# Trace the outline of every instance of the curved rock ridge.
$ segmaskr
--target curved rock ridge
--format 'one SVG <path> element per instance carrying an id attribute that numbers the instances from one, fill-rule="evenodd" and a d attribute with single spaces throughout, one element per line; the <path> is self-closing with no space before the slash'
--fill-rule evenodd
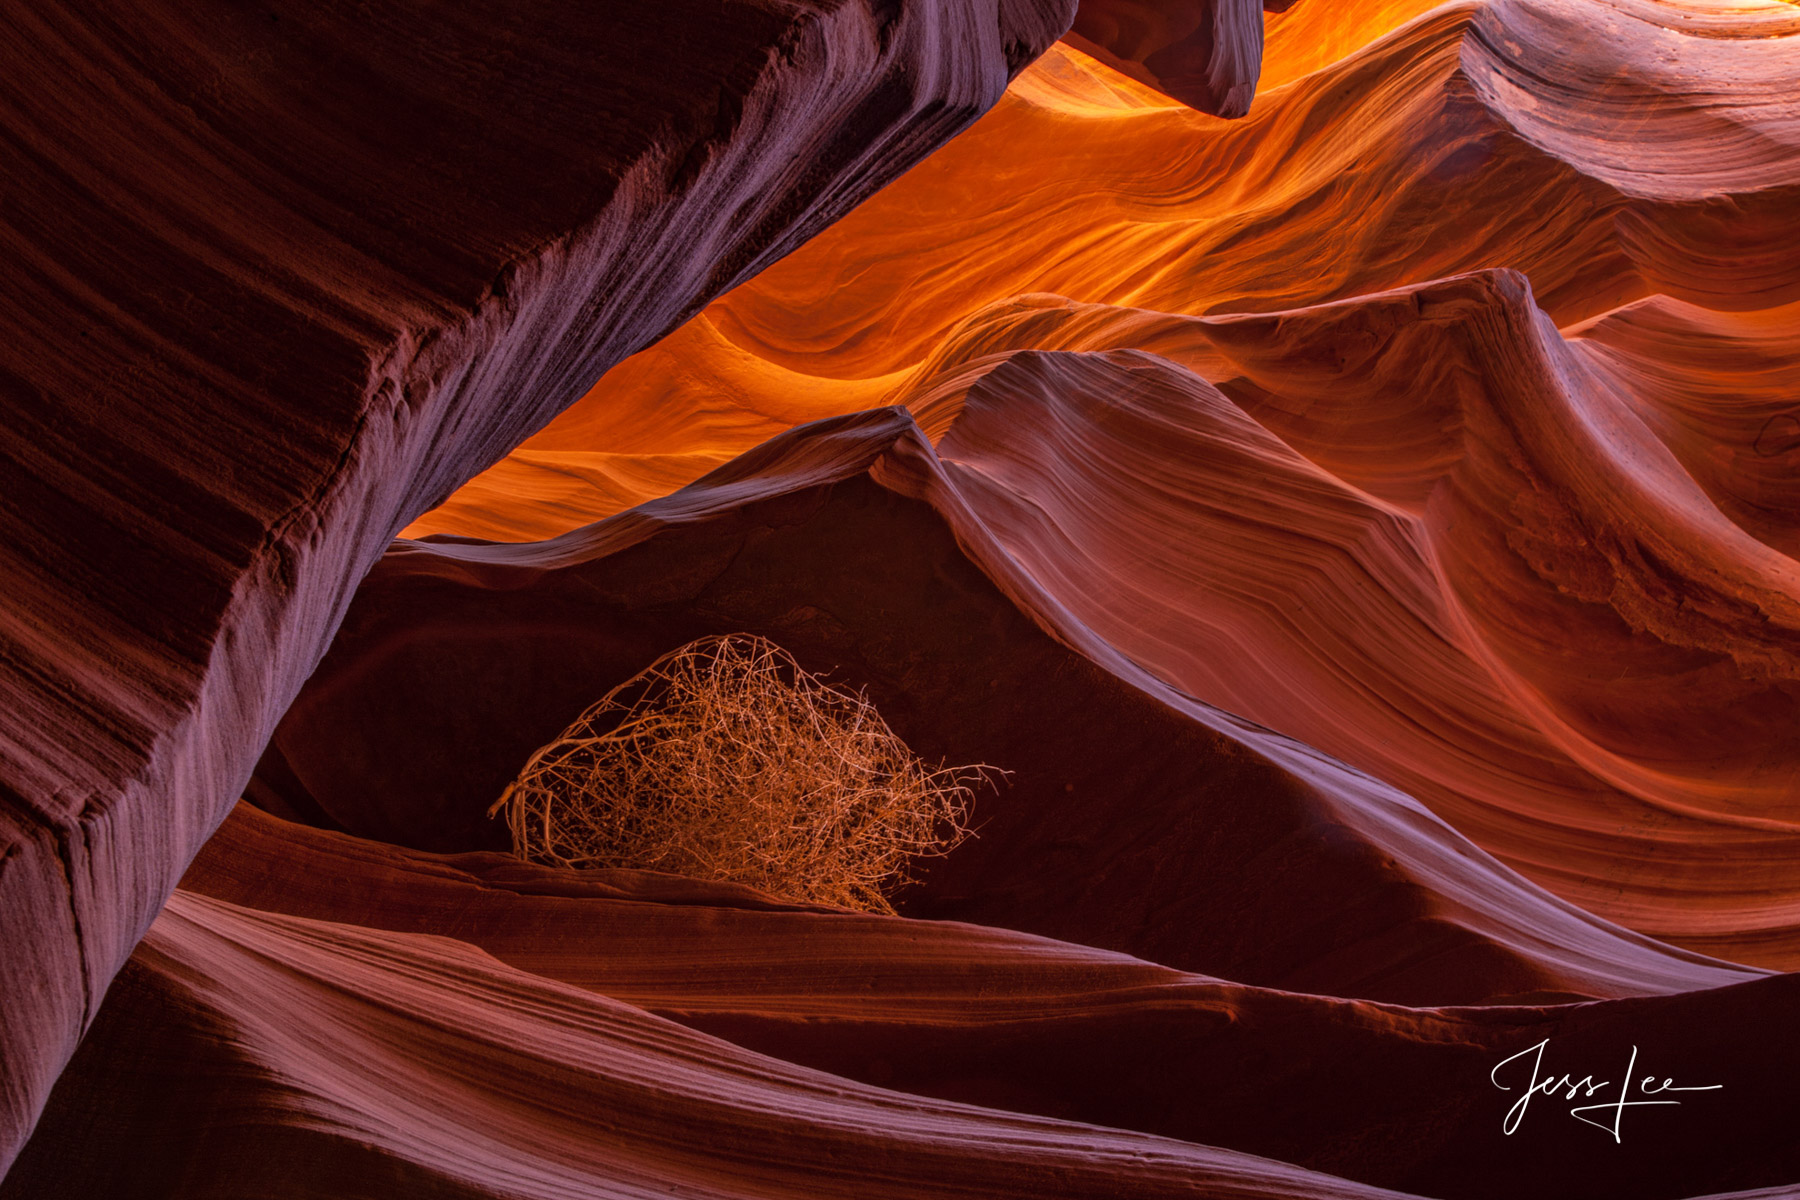
<path id="1" fill-rule="evenodd" d="M 591 486 L 632 502 L 661 492 L 633 489 L 633 476 L 700 472 L 801 421 L 877 405 L 971 313 L 1028 292 L 1189 315 L 1281 310 L 1363 295 L 1483 268 L 1519 269 L 1558 326 L 1572 326 L 1661 293 L 1703 308 L 1787 322 L 1800 295 L 1800 253 L 1789 235 L 1800 190 L 1800 10 L 1775 0 L 1721 6 L 1610 0 L 1570 5 L 1524 0 L 1442 5 L 1374 3 L 1302 5 L 1270 19 L 1269 89 L 1246 120 L 1225 123 L 1184 108 L 1064 46 L 1025 71 L 1000 104 L 954 143 L 773 270 L 722 298 L 668 338 L 613 370 L 592 395 L 412 530 L 532 540 L 630 505 L 582 499 Z"/>
<path id="2" fill-rule="evenodd" d="M 600 1194 L 680 1180 L 711 1195 L 761 1194 L 781 1182 L 809 1193 L 863 1186 L 1009 1196 L 1050 1176 L 1051 1195 L 1391 1195 L 1381 1185 L 1453 1200 L 1508 1196 L 1678 1197 L 1723 1184 L 1762 1185 L 1800 1169 L 1783 1109 L 1763 1102 L 1799 1064 L 1787 1044 L 1762 1045 L 1762 1024 L 1793 999 L 1793 975 L 1655 999 L 1546 1007 L 1412 1009 L 1243 987 L 1080 946 L 954 922 L 906 920 L 777 904 L 746 889 L 636 871 L 552 871 L 492 853 L 437 857 L 290 824 L 241 805 L 204 850 L 113 992 L 1 1196 L 29 1195 L 47 1182 L 72 1200 L 133 1189 L 142 1194 L 364 1195 L 403 1182 L 409 1195 Z M 1486 1080 L 1496 1063 L 1547 1038 L 1560 1061 L 1605 1061 L 1640 1043 L 1661 1073 L 1722 1086 L 1681 1113 L 1682 1138 L 1655 1138 L 1637 1110 L 1615 1155 L 1596 1155 L 1603 1132 L 1538 1111 L 1512 1140 L 1497 1131 L 1510 1100 Z"/>
<path id="3" fill-rule="evenodd" d="M 164 1195 L 200 1200 L 257 1197 L 625 1198 L 668 1193 L 722 1198 L 817 1195 L 822 1179 L 858 1196 L 913 1197 L 952 1187 L 959 1195 L 1071 1197 L 1390 1198 L 1398 1195 L 1264 1159 L 1157 1137 L 895 1093 L 757 1054 L 606 997 L 507 967 L 463 942 L 263 914 L 178 890 L 120 976 L 29 1148 L 0 1188 L 6 1197 Z M 126 1137 L 141 1151 L 119 1154 Z"/>
<path id="4" fill-rule="evenodd" d="M 1028 576 L 1110 647 L 1186 694 L 1275 728 L 1403 789 L 1538 883 L 1614 921 L 1726 957 L 1786 967 L 1800 960 L 1800 848 L 1793 807 L 1800 749 L 1794 738 L 1800 579 L 1792 556 L 1794 448 L 1772 447 L 1796 371 L 1794 335 L 1777 319 L 1713 314 L 1667 299 L 1639 302 L 1565 340 L 1536 308 L 1518 275 L 1491 272 L 1273 316 L 1196 318 L 1035 297 L 973 315 L 891 396 L 908 404 L 937 440 L 964 503 Z M 1678 454 L 1711 467 L 1690 476 Z"/>
<path id="5" fill-rule="evenodd" d="M 1011 773 L 977 803 L 977 837 L 929 868 L 900 910 L 1038 933 L 1256 985 L 1413 1004 L 1481 1003 L 1530 996 L 1628 996 L 1724 984 L 1747 972 L 1633 935 L 1552 898 L 1485 855 L 1405 795 L 1310 748 L 1171 689 L 1082 620 L 1084 603 L 1005 543 L 1004 512 L 984 504 L 986 480 L 938 457 L 905 411 L 888 409 L 803 426 L 665 499 L 542 544 L 401 543 L 365 579 L 336 643 L 279 727 L 250 794 L 268 807 L 385 842 L 443 851 L 505 846 L 505 831 L 484 812 L 527 755 L 594 697 L 669 649 L 707 632 L 750 631 L 784 644 L 808 668 L 863 689 L 905 741 L 930 761 L 983 762 Z"/>
<path id="6" fill-rule="evenodd" d="M 1482 275 L 1271 318 L 1180 319 L 1047 302 L 994 313 L 940 360 L 935 386 L 913 399 L 947 459 L 970 469 L 969 502 L 1026 569 L 1115 647 L 1190 694 L 1277 728 L 1409 790 L 1481 844 L 1559 893 L 1625 924 L 1729 956 L 1787 966 L 1796 961 L 1796 667 L 1800 566 L 1732 521 L 1674 459 L 1649 420 L 1664 410 L 1631 395 L 1632 372 L 1549 329 L 1516 276 Z M 1224 393 L 1165 358 L 1104 347 L 1150 345 L 1212 371 Z M 1023 331 L 1022 344 L 1086 346 L 1088 351 L 988 353 Z M 1733 398 L 1734 418 L 1755 429 L 1756 408 Z"/>
<path id="7" fill-rule="evenodd" d="M 1067 50 L 1045 57 L 968 134 L 799 253 L 611 373 L 583 403 L 412 529 L 521 540 L 548 537 L 642 501 L 796 422 L 876 404 L 907 404 L 944 449 L 965 501 L 1012 556 L 1101 640 L 1177 689 L 1301 740 L 1419 799 L 1488 851 L 1559 895 L 1618 923 L 1722 957 L 1788 969 L 1800 964 L 1796 624 L 1800 457 L 1800 264 L 1790 232 L 1800 215 L 1800 16 L 1790 4 L 1492 4 L 1303 6 L 1270 19 L 1269 90 L 1246 121 L 1224 124 L 1183 110 Z"/>
<path id="8" fill-rule="evenodd" d="M 1199 111 L 1230 118 L 1241 117 L 1249 111 L 1260 74 L 1264 33 L 1263 7 L 1286 8 L 1294 0 L 1083 0 L 1066 41 L 1105 64 Z"/>
<path id="9" fill-rule="evenodd" d="M 353 584 L 398 528 L 574 400 L 605 370 L 827 224 L 971 121 L 1073 18 L 1064 0 L 757 0 L 724 6 L 503 3 L 366 5 L 314 4 L 137 6 L 34 2 L 11 7 L 0 63 L 0 155 L 7 184 L 0 224 L 0 501 L 8 534 L 0 546 L 0 945 L 1 1168 L 9 1159 L 111 977 L 242 785 L 269 730 L 328 642 Z"/>
<path id="10" fill-rule="evenodd" d="M 12 535 L 0 544 L 0 1165 L 0 1197 L 1211 1196 L 1481 1200 L 1786 1196 L 1800 1184 L 1792 1020 L 1800 930 L 1800 7 L 1772 0 L 1313 0 L 1263 18 L 1244 1 L 833 0 L 563 9 L 551 3 L 245 10 L 208 1 L 184 12 L 29 4 L 0 55 L 1 244 L 0 490 Z M 639 871 L 563 872 L 517 861 L 487 808 L 526 758 L 599 695 L 678 644 L 725 631 L 764 635 L 869 700 L 927 761 L 989 763 L 972 839 L 920 867 L 891 917 L 783 903 L 744 887 Z M 1550 1073 L 1710 1086 L 1622 1113 L 1622 1137 L 1581 1123 L 1549 1092 L 1507 1133 L 1535 1043 Z M 506 453 L 395 544 L 394 528 Z M 965 135 L 858 204 L 992 104 Z"/>
<path id="11" fill-rule="evenodd" d="M 1720 313 L 1663 297 L 1652 297 L 1570 330 L 1581 339 L 1575 344 L 1602 366 L 1637 409 L 1638 415 L 1723 514 L 1755 538 L 1791 558 L 1800 558 L 1800 404 L 1800 305 L 1747 313 Z"/>

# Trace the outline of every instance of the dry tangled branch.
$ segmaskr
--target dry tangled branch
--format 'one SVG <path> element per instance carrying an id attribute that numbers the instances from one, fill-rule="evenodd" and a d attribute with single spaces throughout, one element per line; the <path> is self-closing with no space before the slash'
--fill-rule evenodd
<path id="1" fill-rule="evenodd" d="M 760 636 L 737 634 L 702 638 L 666 655 L 591 706 L 553 742 L 534 754 L 488 815 L 507 814 L 515 853 L 529 860 L 568 867 L 632 867 L 747 883 L 782 899 L 892 913 L 886 893 L 908 880 L 907 867 L 916 857 L 942 854 L 966 837 L 974 786 L 986 780 L 989 767 L 928 768 L 890 729 L 865 696 L 836 689 L 802 670 L 786 651 Z"/>

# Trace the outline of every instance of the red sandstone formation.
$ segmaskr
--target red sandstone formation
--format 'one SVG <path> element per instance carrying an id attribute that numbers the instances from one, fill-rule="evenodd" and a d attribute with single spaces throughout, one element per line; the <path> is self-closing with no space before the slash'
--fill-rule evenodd
<path id="1" fill-rule="evenodd" d="M 1792 1043 L 1760 1045 L 1759 1018 L 1795 1000 L 1792 975 L 1703 992 L 1581 1006 L 1417 1010 L 1245 987 L 1083 947 L 954 922 L 919 922 L 774 904 L 748 891 L 640 872 L 554 872 L 491 853 L 441 858 L 287 824 L 243 807 L 206 849 L 119 983 L 1 1196 L 62 1186 L 66 1195 L 179 1194 L 185 1197 L 368 1194 L 373 1178 L 406 1195 L 621 1195 L 633 1187 L 686 1187 L 721 1196 L 857 1193 L 1091 1196 L 1395 1196 L 1381 1187 L 1458 1200 L 1536 1192 L 1645 1200 L 1792 1178 L 1800 1163 L 1782 1112 L 1758 1103 L 1800 1065 Z M 1610 1058 L 1637 1038 L 1668 1047 L 1656 1069 L 1727 1089 L 1686 1128 L 1717 1149 L 1701 1156 L 1683 1139 L 1652 1141 L 1626 1160 L 1595 1154 L 1594 1129 L 1533 1111 L 1527 1136 L 1509 1141 L 1466 1079 L 1545 1037 L 1569 1060 Z M 208 1114 L 223 1103 L 245 1115 L 228 1124 Z"/>
<path id="2" fill-rule="evenodd" d="M 1082 0 L 1067 40 L 1112 67 L 1200 111 L 1227 117 L 1241 117 L 1249 111 L 1260 73 L 1264 33 L 1262 8 L 1285 9 L 1292 0 L 1125 0 Z"/>
<path id="3" fill-rule="evenodd" d="M 1069 42 L 1025 70 L 988 117 L 828 229 L 823 226 L 967 121 L 1056 31 L 1054 4 L 739 2 L 699 11 L 679 3 L 596 13 L 529 5 L 361 16 L 363 10 L 22 15 L 7 78 L 6 375 L 0 777 L 5 1155 L 50 1093 L 0 1197 L 1110 1196 L 1661 1199 L 1787 1195 L 1800 1180 L 1792 1009 L 1800 927 L 1800 11 L 1777 0 L 1310 0 L 1263 23 L 1240 1 L 1087 0 Z M 879 916 L 780 903 L 744 887 L 639 871 L 562 872 L 519 863 L 486 810 L 529 753 L 612 685 L 697 635 L 747 630 L 866 695 L 918 753 L 1008 772 L 975 806 L 976 833 Z M 1647 1074 L 1720 1089 L 1624 1113 L 1619 1142 L 1543 1095 L 1514 1134 L 1489 1071 L 1542 1040 L 1552 1072 Z M 667 333 L 390 546 L 393 529 L 544 423 L 613 361 Z M 99 996 L 190 856 L 224 817 L 109 993 Z"/>
<path id="4" fill-rule="evenodd" d="M 9 1160 L 112 977 L 243 784 L 268 733 L 328 642 L 354 582 L 398 528 L 576 399 L 605 370 L 833 220 L 974 118 L 1072 17 L 1058 0 L 605 5 L 529 3 L 120 6 L 61 2 L 12 6 L 0 64 L 0 127 L 6 131 L 0 350 L 4 605 L 0 610 L 0 1013 L 0 1167 Z"/>
<path id="5" fill-rule="evenodd" d="M 1414 1004 L 1481 1003 L 1525 995 L 1613 996 L 1722 984 L 1743 974 L 1613 928 L 1523 883 L 1405 796 L 1310 749 L 1174 691 L 1109 645 L 1042 561 L 993 537 L 1012 533 L 986 493 L 988 479 L 938 458 L 904 412 L 885 410 L 808 426 L 775 440 L 680 493 L 555 540 L 529 545 L 400 544 L 364 581 L 335 645 L 278 729 L 251 797 L 289 813 L 382 841 L 443 852 L 506 845 L 504 831 L 485 811 L 531 750 L 560 731 L 571 711 L 694 636 L 729 630 L 763 635 L 790 649 L 806 668 L 867 692 L 896 732 L 928 761 L 984 762 L 1012 773 L 999 793 L 978 801 L 977 837 L 929 870 L 902 912 L 1020 929 L 1251 984 Z"/>
<path id="6" fill-rule="evenodd" d="M 413 530 L 516 539 L 549 536 L 663 493 L 800 421 L 884 404 L 965 320 L 1026 293 L 1187 316 L 1277 311 L 1352 298 L 1486 268 L 1512 268 L 1528 276 L 1537 305 L 1571 336 L 1623 305 L 1680 302 L 1719 345 L 1758 341 L 1745 354 L 1704 352 L 1641 336 L 1633 354 L 1644 377 L 1685 372 L 1661 386 L 1742 395 L 1771 420 L 1800 384 L 1791 367 L 1800 259 L 1790 220 L 1800 182 L 1794 78 L 1800 74 L 1800 9 L 1771 0 L 1725 9 L 1589 0 L 1552 26 L 1557 7 L 1522 3 L 1429 5 L 1420 0 L 1304 5 L 1271 20 L 1263 94 L 1249 118 L 1227 124 L 1180 107 L 1060 46 L 1025 73 L 994 112 L 891 188 L 751 284 L 735 290 L 653 348 L 616 368 L 592 395 Z M 1617 33 L 1599 45 L 1582 22 Z M 1790 475 L 1782 462 L 1757 468 L 1765 476 Z"/>
<path id="7" fill-rule="evenodd" d="M 767 1057 L 612 999 L 507 967 L 464 943 L 279 917 L 179 892 L 127 969 L 34 1140 L 0 1191 L 8 1196 L 141 1194 L 213 1200 L 242 1197 L 618 1197 L 667 1194 L 741 1198 L 842 1193 L 889 1198 L 954 1193 L 971 1196 L 1269 1198 L 1380 1200 L 1397 1195 L 1261 1158 L 1138 1133 L 910 1095 Z M 145 1148 L 135 1163 L 115 1151 L 120 1135 Z"/>
<path id="8" fill-rule="evenodd" d="M 1772 2 L 1723 10 L 1609 0 L 1572 6 L 1513 0 L 1492 4 L 1301 6 L 1271 21 L 1265 92 L 1247 120 L 1227 124 L 1175 107 L 1063 49 L 1034 64 L 991 115 L 880 197 L 604 380 L 594 395 L 412 530 L 542 538 L 659 493 L 795 421 L 892 402 L 911 405 L 957 471 L 986 527 L 1101 639 L 1180 690 L 1310 744 L 1410 794 L 1534 882 L 1615 922 L 1710 953 L 1785 969 L 1800 964 L 1797 699 L 1800 695 L 1800 420 L 1800 11 Z"/>
<path id="9" fill-rule="evenodd" d="M 984 524 L 1108 642 L 1186 692 L 1286 732 L 1406 789 L 1482 844 L 1561 894 L 1633 927 L 1739 959 L 1789 968 L 1799 961 L 1793 786 L 1800 750 L 1791 739 L 1800 666 L 1800 576 L 1791 559 L 1728 519 L 1655 435 L 1632 372 L 1551 330 L 1516 276 L 1490 274 L 1279 316 L 1182 321 L 1059 305 L 990 313 L 984 336 L 1030 329 L 1032 344 L 1092 347 L 1083 353 L 1029 351 L 950 372 L 920 407 L 960 406 L 939 451 L 969 471 Z M 1151 346 L 1190 362 L 1212 355 L 1223 393 L 1164 358 L 1103 347 Z M 1733 397 L 1736 420 L 1755 420 L 1756 406 Z"/>

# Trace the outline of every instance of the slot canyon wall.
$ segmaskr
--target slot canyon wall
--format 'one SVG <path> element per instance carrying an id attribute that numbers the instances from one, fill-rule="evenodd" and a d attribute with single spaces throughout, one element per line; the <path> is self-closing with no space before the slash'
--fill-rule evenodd
<path id="1" fill-rule="evenodd" d="M 720 5 L 405 5 L 22 7 L 3 54 L 0 492 L 0 1197 L 1082 1196 L 1746 1199 L 1800 1188 L 1800 1043 L 1791 1034 L 1800 934 L 1800 5 L 1768 0 L 1166 0 L 736 0 Z M 489 808 L 528 757 L 606 690 L 699 636 L 757 633 L 868 700 L 926 761 L 989 764 L 971 839 L 919 868 L 889 917 L 786 902 L 739 884 L 638 870 L 563 871 L 520 861 Z M 1597 1129 L 1545 1091 L 1513 1132 L 1496 1070 L 1540 1042 L 1554 1071 L 1613 1077 L 1626 1061 L 1706 1091 Z"/>
<path id="2" fill-rule="evenodd" d="M 400 527 L 581 395 L 608 368 L 826 225 L 974 119 L 1072 20 L 1060 0 L 956 0 L 604 6 L 533 1 L 501 4 L 11 5 L 0 85 L 6 175 L 0 292 L 4 542 L 0 542 L 0 946 L 0 1167 L 10 1161 L 110 982 L 198 849 L 237 797 L 274 725 L 328 643 L 357 580 Z"/>
<path id="3" fill-rule="evenodd" d="M 1800 550 L 1800 173 L 1800 12 L 1793 7 L 1505 1 L 1436 6 L 1303 7 L 1271 18 L 1264 94 L 1249 118 L 1228 125 L 1171 104 L 1061 47 L 1032 67 L 994 113 L 895 187 L 607 378 L 590 397 L 411 529 L 515 540 L 549 537 L 674 488 L 796 422 L 886 403 L 912 408 L 1005 550 L 1096 636 L 1181 692 L 1269 726 L 1408 792 L 1527 877 L 1605 918 L 1693 948 L 1785 970 L 1800 965 L 1800 726 L 1795 553 Z"/>

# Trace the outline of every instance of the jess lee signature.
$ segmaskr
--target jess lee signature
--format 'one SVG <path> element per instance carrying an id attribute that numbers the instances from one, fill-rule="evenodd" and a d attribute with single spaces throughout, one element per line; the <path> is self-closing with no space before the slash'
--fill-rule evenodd
<path id="1" fill-rule="evenodd" d="M 1678 1105 L 1682 1101 L 1670 1098 L 1631 1099 L 1634 1081 L 1639 1095 L 1646 1097 L 1664 1097 L 1667 1093 L 1723 1090 L 1723 1085 L 1678 1086 L 1665 1076 L 1659 1083 L 1655 1075 L 1634 1076 L 1639 1050 L 1634 1044 L 1623 1076 L 1617 1086 L 1606 1080 L 1596 1081 L 1591 1074 L 1577 1081 L 1570 1075 L 1546 1075 L 1543 1060 L 1548 1038 L 1500 1062 L 1490 1073 L 1490 1081 L 1502 1091 L 1514 1091 L 1523 1084 L 1524 1092 L 1503 1119 L 1503 1133 L 1509 1136 L 1517 1130 L 1533 1097 L 1561 1092 L 1563 1100 L 1591 1099 L 1614 1085 L 1619 1089 L 1616 1099 L 1570 1108 L 1568 1115 L 1610 1133 L 1616 1143 L 1620 1142 L 1624 1109 L 1632 1107 Z M 1530 1081 L 1526 1083 L 1527 1063 L 1520 1060 L 1528 1060 Z M 1511 1082 L 1502 1082 L 1503 1071 Z"/>

